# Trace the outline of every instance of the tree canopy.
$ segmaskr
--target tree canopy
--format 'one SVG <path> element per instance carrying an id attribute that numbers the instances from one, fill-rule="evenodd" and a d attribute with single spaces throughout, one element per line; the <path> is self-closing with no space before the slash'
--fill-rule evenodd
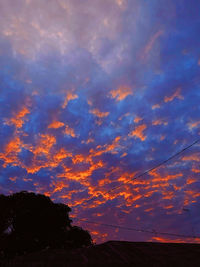
<path id="1" fill-rule="evenodd" d="M 13 255 L 26 253 L 43 249 L 48 247 L 53 248 L 75 248 L 92 245 L 92 238 L 88 231 L 76 226 L 71 226 L 72 220 L 69 218 L 70 206 L 60 203 L 53 203 L 50 198 L 44 195 L 23 191 L 8 196 L 0 195 L 0 250 L 3 255 Z"/>

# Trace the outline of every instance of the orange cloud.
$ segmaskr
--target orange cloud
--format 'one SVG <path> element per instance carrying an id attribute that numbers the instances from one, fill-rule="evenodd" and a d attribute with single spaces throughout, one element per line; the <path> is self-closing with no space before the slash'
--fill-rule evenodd
<path id="1" fill-rule="evenodd" d="M 60 164 L 62 163 L 63 159 L 67 158 L 68 157 L 72 157 L 72 153 L 67 151 L 63 148 L 62 148 L 55 152 L 54 151 L 50 151 L 56 140 L 55 141 L 51 136 L 50 139 L 48 140 L 43 137 L 44 139 L 39 141 L 39 142 L 36 147 L 37 148 L 31 149 L 34 155 L 33 161 L 31 165 L 27 166 L 22 164 L 22 167 L 25 168 L 28 173 L 35 173 L 39 171 L 40 169 L 45 168 L 55 168 Z M 45 154 L 46 158 L 44 162 L 44 160 L 40 160 L 38 157 L 41 153 Z M 44 150 L 43 146 L 45 146 L 45 142 L 47 146 L 45 150 Z M 53 139 L 51 140 L 50 140 L 51 138 Z"/>
<path id="2" fill-rule="evenodd" d="M 158 171 L 159 170 L 152 170 L 154 171 L 150 171 L 149 173 L 152 177 L 153 176 L 152 182 L 166 182 L 164 181 L 168 182 L 169 180 L 173 180 L 183 176 L 183 174 L 181 173 L 173 174 L 169 175 L 171 174 L 167 174 L 163 176 L 161 176 Z"/>
<path id="3" fill-rule="evenodd" d="M 54 165 L 58 166 L 60 162 L 64 159 L 68 157 L 72 157 L 72 153 L 71 152 L 67 152 L 64 148 L 61 148 L 60 150 L 53 155 L 53 160 L 56 164 Z"/>
<path id="4" fill-rule="evenodd" d="M 103 118 L 108 116 L 109 114 L 109 112 L 101 112 L 101 111 L 97 109 L 92 109 L 94 110 L 90 110 L 90 113 L 98 117 L 99 118 Z"/>
<path id="5" fill-rule="evenodd" d="M 190 122 L 187 124 L 190 130 L 192 130 L 194 128 L 198 127 L 200 124 L 200 120 L 195 122 Z"/>
<path id="6" fill-rule="evenodd" d="M 71 91 L 67 92 L 67 93 L 66 97 L 62 106 L 63 109 L 68 105 L 69 101 L 73 100 L 79 97 L 77 96 L 79 95 L 72 93 L 74 92 Z"/>
<path id="7" fill-rule="evenodd" d="M 133 93 L 130 87 L 126 86 L 122 86 L 118 88 L 118 89 L 110 91 L 111 97 L 115 99 L 117 100 L 115 101 L 120 101 L 124 99 L 129 95 L 132 95 Z"/>
<path id="8" fill-rule="evenodd" d="M 162 119 L 156 119 L 158 120 L 154 120 L 152 123 L 152 125 L 156 126 L 157 125 L 166 125 L 169 123 Z"/>
<path id="9" fill-rule="evenodd" d="M 196 153 L 186 156 L 182 157 L 182 160 L 185 161 L 195 161 L 200 162 L 200 153 Z"/>
<path id="10" fill-rule="evenodd" d="M 171 209 L 175 207 L 172 205 L 167 205 L 169 206 L 165 206 L 164 209 Z"/>
<path id="11" fill-rule="evenodd" d="M 156 241 L 166 243 L 187 243 L 189 239 L 189 238 L 186 240 L 187 239 L 183 240 L 179 238 L 174 239 L 159 237 L 155 236 L 157 237 L 152 237 L 152 242 L 153 240 Z M 190 237 L 191 242 L 195 241 L 193 240 L 195 239 L 191 239 Z"/>
<path id="12" fill-rule="evenodd" d="M 6 121 L 6 123 L 9 125 L 13 125 L 11 124 L 15 125 L 16 128 L 21 128 L 23 125 L 25 120 L 25 116 L 30 113 L 30 112 L 27 107 L 23 107 L 14 117 Z"/>
<path id="13" fill-rule="evenodd" d="M 161 107 L 160 106 L 159 104 L 156 104 L 152 106 L 152 108 L 153 110 Z"/>
<path id="14" fill-rule="evenodd" d="M 76 137 L 76 135 L 74 129 L 69 127 L 70 126 L 66 125 L 64 132 L 66 135 L 70 135 L 72 137 Z"/>
<path id="15" fill-rule="evenodd" d="M 4 151 L 4 153 L 0 153 L 0 159 L 4 160 L 4 167 L 5 167 L 9 164 L 11 164 L 15 166 L 18 165 L 18 154 L 21 150 L 23 146 L 19 137 L 18 136 L 14 136 L 12 140 L 6 144 Z"/>
<path id="16" fill-rule="evenodd" d="M 128 155 L 125 151 L 120 157 L 121 158 L 122 158 Z"/>
<path id="17" fill-rule="evenodd" d="M 142 141 L 145 141 L 146 139 L 146 137 L 143 132 L 147 127 L 145 124 L 141 124 L 143 125 L 140 125 L 136 127 L 135 128 L 130 134 L 129 132 L 129 136 L 134 137 L 134 136 L 138 138 Z"/>
<path id="18" fill-rule="evenodd" d="M 193 166 L 192 168 L 192 172 L 196 173 L 200 173 L 200 169 L 198 169 Z"/>
<path id="19" fill-rule="evenodd" d="M 54 121 L 47 127 L 51 129 L 52 127 L 52 129 L 56 129 L 60 128 L 64 126 L 64 123 L 59 121 Z"/>
<path id="20" fill-rule="evenodd" d="M 88 144 L 94 142 L 94 139 L 92 138 L 88 138 L 88 140 L 84 143 Z"/>
<path id="21" fill-rule="evenodd" d="M 16 182 L 17 178 L 18 177 L 10 177 L 9 180 L 13 181 L 11 182 Z"/>
<path id="22" fill-rule="evenodd" d="M 116 148 L 119 148 L 120 147 L 119 142 L 121 138 L 119 135 L 118 137 L 116 137 L 110 145 L 104 144 L 106 145 L 100 146 L 100 145 L 95 148 L 97 149 L 90 149 L 90 156 L 92 157 L 99 156 L 107 152 L 110 152 L 114 154 L 117 153 Z"/>
<path id="23" fill-rule="evenodd" d="M 181 88 L 178 88 L 174 94 L 168 97 L 166 96 L 165 95 L 164 102 L 168 103 L 166 102 L 171 102 L 172 101 L 176 98 L 180 99 L 181 100 L 185 99 L 184 98 L 181 94 Z"/>
<path id="24" fill-rule="evenodd" d="M 90 178 L 93 171 L 97 169 L 102 168 L 104 165 L 102 161 L 99 161 L 95 163 L 91 162 L 90 166 L 89 166 L 84 170 L 80 170 L 75 164 L 75 167 L 71 168 L 69 168 L 65 166 L 63 166 L 64 171 L 56 176 L 59 178 L 67 178 L 68 182 L 70 180 L 78 181 L 81 184 L 88 188 L 90 196 L 91 195 L 93 195 L 97 192 L 94 192 L 94 188 L 90 185 Z M 74 164 L 79 163 L 76 161 L 74 161 Z M 57 184 L 56 180 L 55 182 L 54 180 L 55 185 Z M 83 201 L 82 199 L 81 201 Z"/>
<path id="25" fill-rule="evenodd" d="M 83 162 L 87 160 L 87 159 L 84 155 L 78 154 L 79 155 L 75 155 L 72 159 L 72 162 L 75 164 Z"/>
<path id="26" fill-rule="evenodd" d="M 137 116 L 136 118 L 135 116 L 134 122 L 137 123 L 141 121 L 143 119 L 141 117 Z"/>
<path id="27" fill-rule="evenodd" d="M 36 148 L 31 151 L 35 154 L 47 154 L 51 151 L 50 150 L 55 143 L 56 145 L 56 139 L 53 135 L 43 134 L 41 136 L 40 134 L 40 139 L 39 143 Z"/>
<path id="28" fill-rule="evenodd" d="M 188 178 L 186 183 L 189 184 L 195 183 L 197 180 L 194 178 Z M 199 172 L 200 172 L 200 171 L 199 170 Z"/>

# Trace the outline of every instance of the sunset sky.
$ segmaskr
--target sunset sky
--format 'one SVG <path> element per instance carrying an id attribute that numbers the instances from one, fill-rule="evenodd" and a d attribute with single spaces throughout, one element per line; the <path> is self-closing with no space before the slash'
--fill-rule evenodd
<path id="1" fill-rule="evenodd" d="M 140 178 L 127 183 L 128 180 L 163 161 L 200 138 L 200 2 L 195 0 L 19 0 L 0 0 L 0 193 L 7 194 L 23 190 L 32 191 L 50 196 L 53 201 L 67 203 L 72 209 L 71 216 L 96 222 L 184 235 L 200 235 L 200 142 L 166 164 Z M 73 223 L 89 230 L 95 242 L 103 242 L 108 240 L 200 242 L 200 239 L 189 239 L 172 237 L 156 234 L 149 234 L 85 223 L 76 219 Z M 108 190 L 120 185 L 116 190 Z"/>

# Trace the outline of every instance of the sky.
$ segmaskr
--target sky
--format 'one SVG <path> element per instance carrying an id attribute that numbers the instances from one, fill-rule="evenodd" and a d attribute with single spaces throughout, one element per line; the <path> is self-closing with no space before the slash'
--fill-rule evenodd
<path id="1" fill-rule="evenodd" d="M 7 194 L 24 190 L 45 194 L 54 201 L 67 204 L 72 208 L 71 217 L 75 224 L 89 230 L 95 242 L 99 243 L 111 240 L 173 242 L 200 242 L 200 238 L 186 238 L 138 232 L 88 223 L 83 220 L 161 232 L 200 236 L 200 142 L 165 164 L 135 180 L 130 180 L 135 176 L 155 166 L 200 138 L 200 10 L 200 2 L 195 0 L 67 0 L 0 0 L 0 193 Z"/>

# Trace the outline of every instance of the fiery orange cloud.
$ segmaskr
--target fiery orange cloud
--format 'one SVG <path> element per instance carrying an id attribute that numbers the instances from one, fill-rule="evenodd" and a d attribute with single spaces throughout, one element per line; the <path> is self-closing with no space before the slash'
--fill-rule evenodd
<path id="1" fill-rule="evenodd" d="M 196 153 L 186 156 L 182 157 L 182 160 L 185 161 L 195 161 L 200 162 L 200 153 Z"/>
<path id="2" fill-rule="evenodd" d="M 200 192 L 196 192 L 192 190 L 187 190 L 184 192 L 188 195 L 191 195 L 193 199 L 194 198 L 199 197 L 200 196 Z"/>
<path id="3" fill-rule="evenodd" d="M 75 155 L 72 159 L 72 162 L 75 164 L 83 162 L 87 160 L 87 159 L 84 155 L 78 154 L 79 155 Z"/>
<path id="4" fill-rule="evenodd" d="M 47 154 L 51 151 L 50 150 L 55 143 L 56 145 L 56 139 L 53 135 L 44 134 L 40 135 L 40 137 L 39 144 L 31 151 L 35 154 Z"/>
<path id="5" fill-rule="evenodd" d="M 192 190 L 190 189 L 191 190 L 187 189 L 189 190 L 185 190 L 184 193 L 185 193 L 184 198 L 184 206 L 186 206 L 192 203 L 194 203 L 198 201 L 195 199 L 200 197 L 200 193 L 198 191 Z"/>
<path id="6" fill-rule="evenodd" d="M 14 136 L 12 140 L 5 146 L 4 153 L 0 153 L 0 159 L 4 160 L 4 167 L 5 167 L 9 164 L 11 164 L 15 166 L 18 165 L 18 154 L 21 150 L 23 146 L 19 137 L 18 136 Z"/>
<path id="7" fill-rule="evenodd" d="M 123 182 L 124 184 L 129 183 L 131 183 L 134 182 L 129 180 L 134 177 L 137 173 L 138 172 L 131 172 L 133 173 L 125 172 L 122 174 L 121 173 L 118 179 L 119 182 Z M 135 186 L 135 183 L 134 184 Z"/>
<path id="8" fill-rule="evenodd" d="M 143 119 L 141 117 L 137 116 L 136 118 L 135 116 L 134 122 L 137 123 L 141 121 Z"/>
<path id="9" fill-rule="evenodd" d="M 73 91 L 69 91 L 69 93 L 68 91 L 66 97 L 62 106 L 63 109 L 68 105 L 69 101 L 73 100 L 79 97 L 78 96 L 78 95 L 73 93 Z"/>
<path id="10" fill-rule="evenodd" d="M 181 173 L 173 174 L 169 175 L 171 174 L 167 174 L 163 176 L 161 176 L 158 171 L 159 170 L 152 170 L 154 171 L 150 171 L 149 173 L 153 178 L 152 177 L 152 182 L 163 182 L 176 179 L 183 176 L 183 174 Z"/>
<path id="11" fill-rule="evenodd" d="M 196 181 L 196 179 L 194 178 L 188 178 L 186 183 L 189 184 L 195 183 Z"/>
<path id="12" fill-rule="evenodd" d="M 167 191 L 166 192 L 162 192 L 163 198 L 164 199 L 166 200 L 170 200 L 174 198 L 175 196 L 174 192 L 170 191 L 172 192 Z M 167 188 L 169 185 L 167 182 L 166 184 Z M 159 186 L 160 188 L 160 185 Z"/>
<path id="13" fill-rule="evenodd" d="M 64 126 L 64 123 L 59 121 L 54 121 L 47 127 L 51 129 L 56 129 L 60 128 Z"/>
<path id="14" fill-rule="evenodd" d="M 56 163 L 57 166 L 63 159 L 64 159 L 68 157 L 72 157 L 72 153 L 71 152 L 67 152 L 64 148 L 61 148 L 60 150 L 53 155 L 53 158 Z"/>
<path id="15" fill-rule="evenodd" d="M 97 169 L 102 168 L 104 165 L 102 161 L 100 161 L 96 163 L 91 163 L 89 167 L 88 166 L 86 170 L 81 170 L 76 167 L 76 164 L 74 168 L 68 168 L 64 166 L 63 167 L 64 171 L 58 175 L 57 174 L 57 178 L 67 178 L 63 183 L 59 183 L 59 190 L 61 190 L 66 184 L 70 180 L 77 181 L 88 189 L 88 193 L 91 195 L 99 194 L 96 192 L 95 187 L 91 186 L 90 182 L 90 178 L 93 171 Z M 57 181 L 54 181 L 55 191 L 57 187 Z M 85 201 L 82 199 L 79 204 L 80 204 Z M 76 203 L 72 203 L 73 206 L 78 204 L 77 203 L 76 201 Z"/>
<path id="16" fill-rule="evenodd" d="M 30 112 L 27 107 L 23 107 L 14 117 L 6 121 L 7 124 L 10 125 L 12 124 L 15 125 L 16 128 L 21 128 L 23 125 L 25 120 L 25 116 L 30 113 Z"/>
<path id="17" fill-rule="evenodd" d="M 92 109 L 94 110 L 90 110 L 90 113 L 98 117 L 99 118 L 103 118 L 108 116 L 109 114 L 109 112 L 101 112 L 101 111 L 97 109 Z"/>
<path id="18" fill-rule="evenodd" d="M 196 173 L 200 173 L 200 169 L 195 168 L 195 166 L 192 167 L 192 172 Z"/>
<path id="19" fill-rule="evenodd" d="M 72 153 L 67 151 L 63 148 L 62 148 L 57 151 L 51 151 L 52 147 L 56 144 L 56 138 L 52 135 L 45 134 L 41 135 L 40 134 L 40 139 L 38 141 L 37 145 L 33 148 L 34 147 L 29 147 L 29 149 L 34 155 L 33 161 L 31 165 L 27 166 L 23 165 L 21 166 L 26 169 L 28 173 L 35 173 L 41 169 L 42 168 L 54 168 L 58 166 L 62 161 L 64 159 L 68 157 L 72 157 Z M 46 156 L 46 160 L 44 161 L 41 160 L 37 157 L 41 154 L 43 154 Z"/>
<path id="20" fill-rule="evenodd" d="M 146 139 L 146 137 L 143 132 L 147 127 L 145 124 L 141 124 L 143 125 L 140 125 L 136 127 L 135 128 L 130 134 L 129 132 L 129 136 L 134 137 L 134 136 L 138 138 L 142 141 L 145 141 Z"/>
<path id="21" fill-rule="evenodd" d="M 67 125 L 66 126 L 64 132 L 66 135 L 70 135 L 72 137 L 76 137 L 76 135 L 74 129 L 70 127 Z"/>
<path id="22" fill-rule="evenodd" d="M 98 185 L 101 186 L 103 186 L 112 182 L 108 179 L 110 178 L 104 178 L 106 179 L 102 179 L 98 181 Z"/>
<path id="23" fill-rule="evenodd" d="M 181 100 L 185 99 L 184 98 L 181 94 L 181 88 L 178 88 L 173 95 L 169 96 L 170 97 L 165 96 L 164 99 L 164 101 L 165 103 L 173 101 L 176 97 L 177 98 Z"/>
<path id="24" fill-rule="evenodd" d="M 114 154 L 117 153 L 116 148 L 120 147 L 119 142 L 121 138 L 119 135 L 118 137 L 116 137 L 110 145 L 104 144 L 106 145 L 100 146 L 100 145 L 95 148 L 97 149 L 90 149 L 90 156 L 95 157 L 95 156 L 99 156 L 107 152 L 110 152 Z"/>
<path id="25" fill-rule="evenodd" d="M 122 86 L 118 88 L 118 89 L 110 91 L 110 94 L 112 98 L 116 99 L 116 101 L 120 101 L 124 99 L 129 95 L 132 95 L 133 93 L 130 87 L 126 86 Z"/>

